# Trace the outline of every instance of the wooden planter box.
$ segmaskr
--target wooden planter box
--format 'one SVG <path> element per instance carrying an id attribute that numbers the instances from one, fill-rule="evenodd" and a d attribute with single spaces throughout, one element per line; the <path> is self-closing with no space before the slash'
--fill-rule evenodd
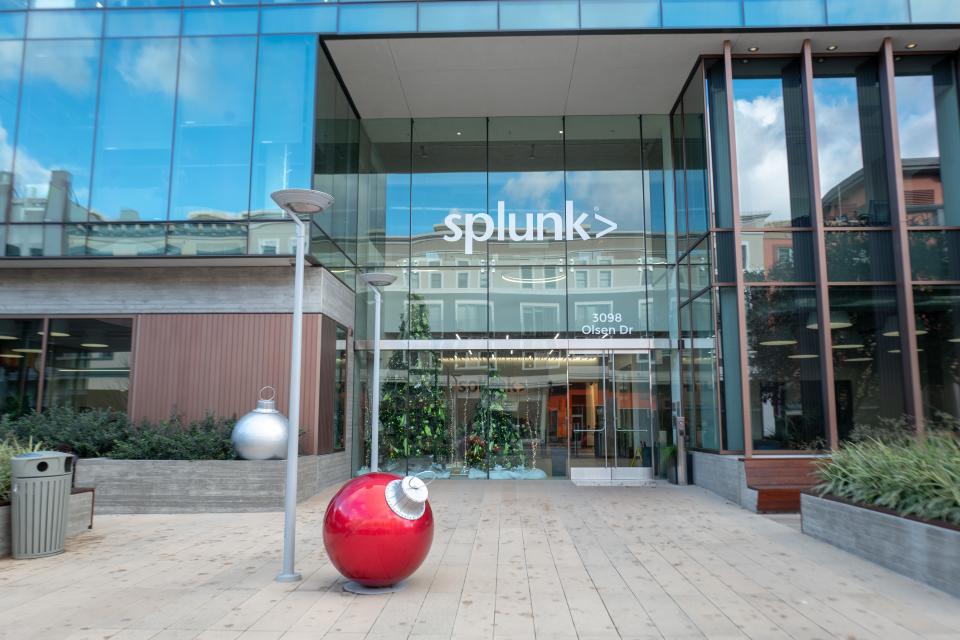
<path id="1" fill-rule="evenodd" d="M 898 515 L 878 508 L 861 506 L 835 498 L 826 498 L 804 493 L 801 498 L 802 528 L 803 532 L 854 554 L 960 598 L 960 528 L 948 524 L 940 525 Z"/>
<path id="2" fill-rule="evenodd" d="M 96 488 L 96 514 L 237 512 L 282 511 L 285 475 L 285 461 L 203 460 L 118 460 L 97 458 L 77 460 L 76 469 L 76 484 Z M 310 498 L 327 486 L 344 481 L 350 477 L 350 462 L 345 451 L 332 454 L 299 457 L 298 466 L 298 501 Z"/>

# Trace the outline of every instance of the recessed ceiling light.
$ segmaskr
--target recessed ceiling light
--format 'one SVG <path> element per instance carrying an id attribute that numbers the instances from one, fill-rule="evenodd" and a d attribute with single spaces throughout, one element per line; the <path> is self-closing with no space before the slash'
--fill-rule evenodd
<path id="1" fill-rule="evenodd" d="M 462 132 L 461 131 L 457 131 L 456 134 L 458 136 L 462 135 Z"/>
<path id="2" fill-rule="evenodd" d="M 81 345 L 80 346 L 88 348 L 108 348 L 109 345 L 102 343 L 81 343 Z"/>
<path id="3" fill-rule="evenodd" d="M 759 47 L 755 46 L 752 46 L 748 48 L 749 53 L 750 52 L 755 52 L 759 51 Z"/>
<path id="4" fill-rule="evenodd" d="M 834 51 L 838 49 L 838 46 L 834 44 L 827 46 L 827 50 L 830 51 Z"/>
<path id="5" fill-rule="evenodd" d="M 906 46 L 907 49 L 914 49 L 918 47 L 918 43 L 914 42 L 910 42 L 912 43 L 908 43 Z"/>
<path id="6" fill-rule="evenodd" d="M 565 132 L 562 129 L 560 130 L 558 130 L 558 134 L 562 134 Z"/>

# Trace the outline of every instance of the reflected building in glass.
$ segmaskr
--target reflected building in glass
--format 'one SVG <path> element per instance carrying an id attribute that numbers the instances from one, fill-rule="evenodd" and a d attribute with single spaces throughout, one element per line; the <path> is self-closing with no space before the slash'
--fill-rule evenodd
<path id="1" fill-rule="evenodd" d="M 568 479 L 589 485 L 692 481 L 723 493 L 743 466 L 747 486 L 763 492 L 763 478 L 792 476 L 844 442 L 897 420 L 920 431 L 960 418 L 960 192 L 959 4 L 937 0 L 891 0 L 869 6 L 850 0 L 522 0 L 188 4 L 0 1 L 0 359 L 4 413 L 17 414 L 59 406 L 124 409 L 136 420 L 244 414 L 260 386 L 274 386 L 285 404 L 295 229 L 269 195 L 280 188 L 313 188 L 334 196 L 332 209 L 309 218 L 301 449 L 325 457 L 340 476 L 366 470 L 370 456 L 370 398 L 380 396 L 380 459 L 387 470 L 469 479 Z M 376 270 L 397 277 L 383 292 L 382 335 L 373 336 L 373 294 L 359 276 Z M 380 369 L 381 388 L 369 388 L 373 366 Z M 371 361 L 376 339 L 383 341 L 381 362 Z"/>

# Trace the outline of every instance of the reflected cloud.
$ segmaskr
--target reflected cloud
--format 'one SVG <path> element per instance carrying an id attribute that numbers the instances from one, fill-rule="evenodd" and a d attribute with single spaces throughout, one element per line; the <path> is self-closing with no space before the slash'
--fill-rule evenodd
<path id="1" fill-rule="evenodd" d="M 821 187 L 821 192 L 825 193 L 863 167 L 859 120 L 855 81 L 851 78 L 816 79 L 815 106 Z"/>
<path id="2" fill-rule="evenodd" d="M 56 42 L 39 41 L 29 42 L 27 48 L 27 70 L 24 75 L 25 83 L 46 80 L 53 82 L 65 91 L 79 96 L 93 94 L 96 88 L 97 65 L 99 57 L 99 41 L 72 40 L 67 44 Z M 70 52 L 65 54 L 64 48 Z"/>
<path id="3" fill-rule="evenodd" d="M 507 179 L 502 188 L 502 192 L 505 197 L 508 209 L 517 207 L 521 205 L 527 205 L 533 209 L 544 210 L 550 209 L 552 204 L 554 208 L 560 207 L 562 203 L 558 203 L 557 190 L 561 190 L 560 199 L 563 195 L 562 191 L 564 176 L 563 171 L 552 171 L 548 172 L 540 172 L 518 173 Z"/>
<path id="4" fill-rule="evenodd" d="M 171 47 L 167 40 L 144 40 L 125 43 L 116 66 L 124 81 L 137 90 L 173 94 L 176 88 L 176 74 L 169 71 L 177 65 L 177 52 L 175 47 Z"/>
<path id="5" fill-rule="evenodd" d="M 781 96 L 758 96 L 751 100 L 737 99 L 734 106 L 737 143 L 737 153 L 741 209 L 744 214 L 771 213 L 774 220 L 790 220 L 790 197 L 785 133 L 783 100 Z"/>
<path id="6" fill-rule="evenodd" d="M 918 76 L 897 76 L 896 81 L 896 89 L 898 106 L 897 110 L 902 158 L 918 158 L 939 157 L 939 151 L 933 82 L 932 76 L 927 75 Z"/>

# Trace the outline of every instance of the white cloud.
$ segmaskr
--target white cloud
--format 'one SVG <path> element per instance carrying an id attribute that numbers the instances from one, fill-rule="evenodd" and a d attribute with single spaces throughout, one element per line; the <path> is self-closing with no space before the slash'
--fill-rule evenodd
<path id="1" fill-rule="evenodd" d="M 139 90 L 173 94 L 176 87 L 177 50 L 175 42 L 164 40 L 145 40 L 135 43 L 128 43 L 122 50 L 116 66 L 125 82 Z"/>
<path id="2" fill-rule="evenodd" d="M 552 171 L 548 172 L 537 172 L 521 173 L 508 179 L 501 190 L 506 197 L 506 205 L 508 210 L 526 207 L 539 211 L 547 211 L 553 202 L 555 208 L 559 198 L 555 196 L 559 189 L 562 197 L 562 187 L 565 174 L 561 171 Z"/>
<path id="3" fill-rule="evenodd" d="M 817 93 L 815 103 L 821 188 L 821 193 L 825 193 L 863 167 L 858 108 L 854 96 Z"/>
<path id="4" fill-rule="evenodd" d="M 759 96 L 751 100 L 737 99 L 734 104 L 741 210 L 745 214 L 763 212 L 774 213 L 766 221 L 790 219 L 790 197 L 782 97 Z"/>

